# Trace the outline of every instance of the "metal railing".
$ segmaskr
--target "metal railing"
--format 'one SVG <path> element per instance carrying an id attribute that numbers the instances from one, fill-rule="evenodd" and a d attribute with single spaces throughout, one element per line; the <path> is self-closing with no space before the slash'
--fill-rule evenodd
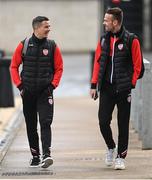
<path id="1" fill-rule="evenodd" d="M 139 139 L 141 140 L 142 144 L 142 149 L 152 149 L 152 106 L 152 71 L 151 64 L 148 60 L 144 59 L 145 71 L 144 77 L 142 79 L 138 80 L 136 87 L 132 92 L 132 100 L 131 115 L 131 119 L 132 125 L 135 130 L 139 135 Z"/>

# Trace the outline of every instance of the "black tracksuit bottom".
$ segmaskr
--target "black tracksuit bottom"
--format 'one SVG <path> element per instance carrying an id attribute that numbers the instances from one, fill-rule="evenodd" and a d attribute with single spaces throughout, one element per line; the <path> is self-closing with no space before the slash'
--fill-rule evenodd
<path id="1" fill-rule="evenodd" d="M 112 113 L 114 109 L 115 105 L 117 105 L 117 110 L 118 138 L 118 153 L 117 157 L 124 158 L 126 157 L 127 153 L 128 146 L 129 130 L 130 109 L 131 107 L 131 90 L 125 91 L 118 93 L 116 91 L 115 86 L 108 83 L 106 83 L 100 93 L 99 107 L 99 111 L 98 113 L 100 130 L 106 143 L 108 148 L 111 149 L 115 148 L 115 146 L 116 146 L 113 138 L 112 131 L 110 125 L 112 118 Z"/>
<path id="2" fill-rule="evenodd" d="M 53 118 L 53 107 L 54 109 L 53 94 L 48 90 L 50 89 L 45 89 L 43 92 L 39 93 L 32 93 L 26 90 L 24 91 L 22 99 L 23 101 L 23 111 L 25 118 L 27 133 L 30 148 L 32 156 L 36 156 L 40 155 L 39 140 L 38 129 L 37 131 L 38 120 L 39 120 L 41 136 L 42 147 L 43 155 L 50 155 L 51 141 L 51 125 Z"/>

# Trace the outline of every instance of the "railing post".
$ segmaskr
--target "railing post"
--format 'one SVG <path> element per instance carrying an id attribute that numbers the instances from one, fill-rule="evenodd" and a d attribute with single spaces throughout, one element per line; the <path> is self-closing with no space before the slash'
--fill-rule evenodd
<path id="1" fill-rule="evenodd" d="M 138 80 L 136 86 L 137 87 L 133 90 L 132 91 L 132 97 L 131 112 L 131 119 L 132 125 L 135 130 L 139 135 L 139 139 L 141 139 L 142 133 L 142 79 L 140 80 Z"/>
<path id="2" fill-rule="evenodd" d="M 144 77 L 140 80 L 138 80 L 136 87 L 136 89 L 132 91 L 132 100 L 131 115 L 131 119 L 132 125 L 136 132 L 138 132 L 139 138 L 142 142 L 142 149 L 152 149 L 152 108 L 152 70 L 151 63 L 145 59 L 144 58 L 145 72 Z"/>
<path id="3" fill-rule="evenodd" d="M 142 99 L 143 103 L 142 110 L 143 114 L 142 121 L 142 149 L 152 149 L 152 69 L 151 64 L 147 62 L 146 64 L 145 62 L 145 72 L 144 76 L 142 80 Z"/>

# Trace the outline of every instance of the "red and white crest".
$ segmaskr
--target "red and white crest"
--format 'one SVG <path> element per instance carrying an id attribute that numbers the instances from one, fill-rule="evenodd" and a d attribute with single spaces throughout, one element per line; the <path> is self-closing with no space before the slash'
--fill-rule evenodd
<path id="1" fill-rule="evenodd" d="M 49 98 L 48 101 L 51 106 L 53 103 L 53 99 L 51 98 Z"/>
<path id="2" fill-rule="evenodd" d="M 46 57 L 48 54 L 48 49 L 43 49 L 43 53 Z"/>
<path id="3" fill-rule="evenodd" d="M 123 48 L 123 44 L 119 44 L 118 47 L 119 50 L 122 50 Z"/>
<path id="4" fill-rule="evenodd" d="M 128 96 L 127 99 L 128 102 L 130 103 L 132 99 L 131 96 Z"/>

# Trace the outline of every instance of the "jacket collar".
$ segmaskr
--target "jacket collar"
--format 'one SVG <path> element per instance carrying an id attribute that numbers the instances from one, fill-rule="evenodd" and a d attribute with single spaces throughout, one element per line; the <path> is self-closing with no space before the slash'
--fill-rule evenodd
<path id="1" fill-rule="evenodd" d="M 38 43 L 36 44 L 41 44 L 46 41 L 46 38 L 40 39 L 36 37 L 34 33 L 33 32 L 32 38 L 33 42 Z"/>
<path id="2" fill-rule="evenodd" d="M 121 36 L 124 30 L 124 27 L 122 25 L 119 31 L 115 33 L 109 32 L 110 34 L 110 36 L 115 37 L 113 36 L 120 37 Z"/>

